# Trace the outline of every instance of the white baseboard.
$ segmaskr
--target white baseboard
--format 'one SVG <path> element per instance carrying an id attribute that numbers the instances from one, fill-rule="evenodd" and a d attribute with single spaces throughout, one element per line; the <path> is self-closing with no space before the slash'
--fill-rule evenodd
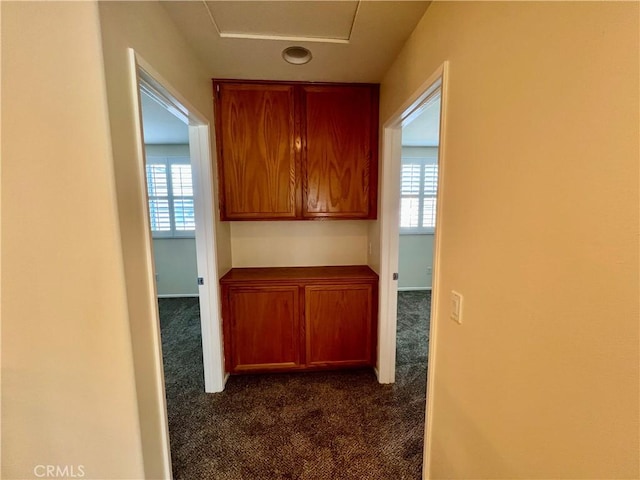
<path id="1" fill-rule="evenodd" d="M 432 289 L 432 287 L 401 287 L 397 288 L 397 291 L 401 292 L 404 291 L 431 291 Z"/>
<path id="2" fill-rule="evenodd" d="M 159 293 L 158 298 L 196 298 L 200 296 L 197 294 L 160 294 Z"/>

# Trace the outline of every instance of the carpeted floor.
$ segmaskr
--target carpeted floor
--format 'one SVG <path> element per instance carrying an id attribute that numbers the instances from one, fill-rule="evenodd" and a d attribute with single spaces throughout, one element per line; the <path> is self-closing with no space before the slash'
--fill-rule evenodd
<path id="1" fill-rule="evenodd" d="M 174 479 L 267 480 L 287 479 L 314 480 L 417 480 L 421 478 L 425 396 L 428 320 L 430 305 L 430 292 L 400 292 L 398 300 L 398 329 L 397 382 L 393 385 L 379 385 L 371 370 L 282 374 L 231 376 L 223 393 L 204 394 L 198 299 L 163 299 L 159 300 Z"/>

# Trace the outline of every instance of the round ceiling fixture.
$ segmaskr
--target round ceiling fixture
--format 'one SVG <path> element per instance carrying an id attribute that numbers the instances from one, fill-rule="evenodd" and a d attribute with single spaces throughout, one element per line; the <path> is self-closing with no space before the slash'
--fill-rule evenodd
<path id="1" fill-rule="evenodd" d="M 299 46 L 292 46 L 287 48 L 282 51 L 282 56 L 285 61 L 291 64 L 298 65 L 306 64 L 312 59 L 312 55 L 310 51 L 306 48 Z"/>

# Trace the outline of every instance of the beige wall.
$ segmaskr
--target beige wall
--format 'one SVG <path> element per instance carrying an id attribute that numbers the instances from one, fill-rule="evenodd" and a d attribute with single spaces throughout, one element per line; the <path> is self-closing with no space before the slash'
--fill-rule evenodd
<path id="1" fill-rule="evenodd" d="M 55 465 L 79 472 L 82 465 L 86 478 L 137 479 L 144 475 L 126 298 L 123 263 L 118 230 L 98 20 L 98 7 L 91 3 L 61 3 L 1 2 L 2 16 L 2 294 L 2 479 L 35 478 L 34 469 L 37 465 Z"/>
<path id="2" fill-rule="evenodd" d="M 203 115 L 212 122 L 211 77 L 202 67 L 175 28 L 163 7 L 155 2 L 100 2 L 99 6 L 108 101 L 121 231 L 134 351 L 141 433 L 144 447 L 145 472 L 148 478 L 168 477 L 168 460 L 165 455 L 167 443 L 163 406 L 161 359 L 159 355 L 159 337 L 157 325 L 151 259 L 143 217 L 146 206 L 145 192 L 140 188 L 143 170 L 136 160 L 139 156 L 131 86 L 128 50 L 130 46 Z M 216 226 L 219 268 L 224 273 L 231 265 L 229 226 L 218 222 Z"/>
<path id="3" fill-rule="evenodd" d="M 450 63 L 449 97 L 445 124 L 441 267 L 436 316 L 437 330 L 431 442 L 427 447 L 431 478 L 638 478 L 639 292 L 639 200 L 638 189 L 639 165 L 639 4 L 602 2 L 562 3 L 486 2 L 433 2 L 383 81 L 381 93 L 381 118 L 383 122 L 447 59 Z M 449 293 L 453 288 L 464 295 L 463 322 L 461 326 L 448 319 Z"/>
<path id="4" fill-rule="evenodd" d="M 290 266 L 341 265 L 367 264 L 367 245 L 369 221 L 279 221 L 275 222 L 231 222 L 233 267 Z"/>

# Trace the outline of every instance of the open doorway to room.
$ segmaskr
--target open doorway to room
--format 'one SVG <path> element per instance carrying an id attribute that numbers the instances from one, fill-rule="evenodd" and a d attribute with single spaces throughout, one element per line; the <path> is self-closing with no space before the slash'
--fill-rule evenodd
<path id="1" fill-rule="evenodd" d="M 155 383 L 155 397 L 158 403 L 161 429 L 153 433 L 161 438 L 165 473 L 170 476 L 175 453 L 188 443 L 190 435 L 182 426 L 184 417 L 193 413 L 193 407 L 179 402 L 185 393 L 196 394 L 200 398 L 211 398 L 205 393 L 222 392 L 225 383 L 219 298 L 213 179 L 215 160 L 211 151 L 211 136 L 209 120 L 193 106 L 131 48 L 129 52 L 133 108 L 137 132 L 136 136 L 138 173 L 136 180 L 145 196 L 143 200 L 147 265 L 152 267 L 147 271 L 151 294 L 147 299 L 152 307 L 151 329 L 155 337 L 151 346 L 147 342 L 143 348 L 153 348 L 158 375 L 153 375 L 146 369 L 136 369 L 136 376 Z"/>
<path id="2" fill-rule="evenodd" d="M 442 209 L 444 193 L 442 187 L 442 180 L 446 163 L 444 148 L 447 96 L 448 62 L 444 62 L 383 124 L 380 230 L 380 275 L 378 377 L 379 383 L 416 384 L 421 397 L 415 396 L 415 404 L 421 407 L 420 416 L 425 423 L 423 448 L 431 443 L 431 434 L 433 399 L 429 393 L 432 389 L 436 367 L 438 291 L 440 265 Z M 424 471 L 429 471 L 430 459 L 427 455 L 424 459 Z"/>
<path id="3" fill-rule="evenodd" d="M 154 250 L 155 274 L 158 298 L 198 298 L 195 238 L 195 222 L 193 180 L 189 149 L 189 139 L 188 124 L 182 119 L 174 115 L 149 93 L 142 88 L 141 97 L 146 163 L 146 176 L 149 201 L 149 209 Z"/>
<path id="4" fill-rule="evenodd" d="M 436 90 L 419 109 L 401 127 L 400 209 L 398 250 L 397 317 L 396 346 L 396 381 L 411 386 L 416 411 L 414 416 L 424 423 L 426 403 L 426 388 L 433 263 L 433 251 L 435 227 L 438 171 L 438 155 L 440 112 L 440 91 Z M 420 440 L 424 428 L 420 428 Z"/>
<path id="5" fill-rule="evenodd" d="M 177 393 L 173 391 L 183 389 L 196 377 L 203 386 L 203 363 L 196 246 L 196 227 L 193 176 L 189 148 L 188 119 L 176 112 L 151 90 L 141 84 L 140 95 L 145 155 L 145 168 L 150 226 L 153 246 L 154 267 L 162 348 L 165 389 L 168 399 Z M 168 401 L 168 408 L 172 408 L 172 403 Z"/>
<path id="6" fill-rule="evenodd" d="M 438 172 L 438 153 L 440 118 L 440 89 L 436 91 L 402 127 L 400 187 L 400 214 L 398 248 L 398 309 L 396 361 L 396 368 L 406 365 L 420 365 L 426 368 L 428 345 L 428 334 L 432 284 L 434 235 L 435 231 Z"/>
<path id="7" fill-rule="evenodd" d="M 147 193 L 147 218 L 149 251 L 153 253 L 155 280 L 154 290 L 159 300 L 159 308 L 156 326 L 166 348 L 166 339 L 171 338 L 171 350 L 179 353 L 179 357 L 163 358 L 165 370 L 180 373 L 175 379 L 186 378 L 180 362 L 168 368 L 170 363 L 178 358 L 199 371 L 189 377 L 203 379 L 198 388 L 209 393 L 223 391 L 225 381 L 218 285 L 218 270 L 216 249 L 213 178 L 209 122 L 141 58 L 131 50 L 136 100 L 139 110 L 141 150 L 144 150 L 141 183 Z M 180 314 L 172 315 L 173 319 L 188 314 L 189 326 L 172 325 L 183 334 L 190 332 L 189 341 L 182 345 L 179 336 L 166 337 L 163 327 L 171 325 L 173 321 L 162 321 L 165 313 L 177 309 Z M 167 384 L 174 381 L 166 376 L 162 379 Z M 160 347 L 157 353 L 162 358 L 163 351 Z"/>

